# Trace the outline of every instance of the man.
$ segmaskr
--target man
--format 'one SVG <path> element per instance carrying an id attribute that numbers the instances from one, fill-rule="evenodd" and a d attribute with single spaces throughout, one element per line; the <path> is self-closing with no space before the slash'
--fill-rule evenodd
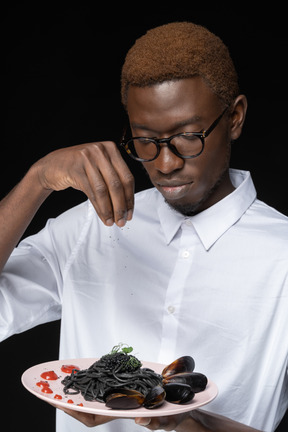
<path id="1" fill-rule="evenodd" d="M 129 155 L 143 164 L 154 187 L 136 195 L 134 207 L 133 177 L 113 142 L 91 143 L 55 151 L 34 164 L 24 178 L 2 202 L 0 208 L 1 250 L 1 339 L 41 323 L 62 317 L 60 358 L 99 357 L 121 340 L 133 345 L 141 359 L 168 363 L 181 355 L 192 355 L 199 369 L 219 386 L 219 396 L 203 410 L 184 415 L 135 420 L 115 420 L 69 411 L 58 413 L 58 431 L 85 431 L 87 426 L 101 425 L 98 430 L 121 432 L 141 428 L 187 431 L 219 431 L 274 430 L 287 409 L 287 364 L 288 342 L 286 335 L 288 291 L 287 265 L 288 253 L 287 241 L 288 227 L 287 218 L 256 199 L 256 194 L 249 172 L 229 170 L 230 144 L 241 135 L 247 107 L 246 97 L 239 93 L 236 73 L 227 49 L 220 39 L 202 27 L 189 23 L 172 23 L 152 30 L 138 40 L 128 53 L 122 72 L 122 100 L 128 114 L 131 130 L 121 143 Z M 51 193 L 70 187 L 84 191 L 89 200 L 55 219 L 48 221 L 44 230 L 24 241 L 13 251 L 22 234 L 41 204 Z"/>

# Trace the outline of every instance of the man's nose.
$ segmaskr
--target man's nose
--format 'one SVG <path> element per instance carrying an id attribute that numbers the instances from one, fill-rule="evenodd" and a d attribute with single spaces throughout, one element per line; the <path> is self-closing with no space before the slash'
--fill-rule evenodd
<path id="1" fill-rule="evenodd" d="M 164 142 L 161 146 L 161 148 L 159 156 L 155 159 L 154 164 L 154 165 L 156 169 L 164 174 L 168 174 L 183 167 L 185 161 L 172 152 Z"/>

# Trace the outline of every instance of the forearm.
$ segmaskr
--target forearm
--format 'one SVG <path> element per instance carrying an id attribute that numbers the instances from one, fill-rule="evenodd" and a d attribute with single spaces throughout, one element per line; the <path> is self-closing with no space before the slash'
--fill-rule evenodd
<path id="1" fill-rule="evenodd" d="M 168 431 L 185 432 L 259 432 L 258 430 L 232 420 L 226 417 L 211 413 L 199 410 L 193 410 L 191 412 L 172 416 L 156 417 L 149 418 L 147 417 L 135 419 L 136 424 L 141 425 L 150 430 L 156 430 L 163 429 Z"/>
<path id="2" fill-rule="evenodd" d="M 0 203 L 0 271 L 1 271 L 14 248 L 17 244 L 39 208 L 52 191 L 50 190 L 45 190 L 40 184 L 37 178 L 36 170 L 32 167 L 21 181 Z"/>
<path id="3" fill-rule="evenodd" d="M 182 425 L 180 423 L 179 428 L 176 428 L 177 432 L 186 432 L 190 431 L 197 432 L 206 432 L 210 431 L 217 432 L 258 432 L 260 431 L 250 427 L 232 420 L 226 417 L 216 414 L 200 410 L 195 410 L 190 413 L 190 417 L 184 421 Z M 199 429 L 196 428 L 198 424 Z M 190 429 L 189 426 L 189 421 L 190 422 Z"/>
<path id="4" fill-rule="evenodd" d="M 34 164 L 23 179 L 12 191 L 9 195 L 0 202 L 0 271 L 1 271 L 13 249 L 17 244 L 38 209 L 47 197 L 54 191 L 64 190 L 71 187 L 84 192 L 92 204 L 103 223 L 110 226 L 116 223 L 119 227 L 123 227 L 127 220 L 131 220 L 133 212 L 134 200 L 134 179 L 129 169 L 120 154 L 115 143 L 108 141 L 95 143 L 89 143 L 57 150 L 47 155 Z"/>

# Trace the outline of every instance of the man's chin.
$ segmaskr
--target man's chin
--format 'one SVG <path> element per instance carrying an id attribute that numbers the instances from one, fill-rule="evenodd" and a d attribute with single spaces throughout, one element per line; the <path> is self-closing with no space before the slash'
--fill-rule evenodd
<path id="1" fill-rule="evenodd" d="M 176 211 L 187 217 L 193 216 L 201 212 L 217 202 L 215 199 L 215 194 L 217 194 L 217 190 L 223 181 L 228 170 L 224 170 L 222 174 L 217 181 L 210 189 L 202 191 L 202 196 L 203 197 L 199 198 L 200 193 L 198 190 L 198 201 L 195 195 L 193 202 L 189 201 L 184 202 L 184 198 L 177 200 L 178 199 L 173 200 L 173 199 L 170 200 L 164 197 L 169 206 Z M 185 198 L 188 200 L 188 197 Z"/>
<path id="2" fill-rule="evenodd" d="M 174 210 L 187 217 L 193 216 L 201 211 L 202 201 L 195 203 L 177 203 L 177 201 L 169 201 L 165 200 L 168 205 Z"/>

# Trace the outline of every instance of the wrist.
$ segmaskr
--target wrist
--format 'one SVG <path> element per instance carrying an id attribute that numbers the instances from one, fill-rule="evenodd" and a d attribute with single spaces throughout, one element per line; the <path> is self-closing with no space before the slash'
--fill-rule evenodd
<path id="1" fill-rule="evenodd" d="M 46 187 L 43 183 L 40 178 L 39 172 L 39 168 L 37 163 L 33 164 L 35 165 L 32 165 L 24 177 L 22 181 L 28 185 L 31 192 L 36 197 L 43 201 L 53 192 L 53 190 Z"/>
<path id="2" fill-rule="evenodd" d="M 211 430 L 207 428 L 201 423 L 197 420 L 197 415 L 194 415 L 196 411 L 191 411 L 178 425 L 175 429 L 176 432 L 207 432 Z"/>
<path id="3" fill-rule="evenodd" d="M 259 431 L 243 423 L 240 423 L 227 417 L 204 410 L 198 409 L 200 410 L 194 410 L 190 412 L 190 417 L 196 422 L 194 423 L 199 425 L 199 429 L 195 429 L 195 432 L 205 432 L 209 431 L 218 432 L 226 431 L 235 432 L 259 432 Z M 192 430 L 194 431 L 194 429 L 189 429 Z"/>

